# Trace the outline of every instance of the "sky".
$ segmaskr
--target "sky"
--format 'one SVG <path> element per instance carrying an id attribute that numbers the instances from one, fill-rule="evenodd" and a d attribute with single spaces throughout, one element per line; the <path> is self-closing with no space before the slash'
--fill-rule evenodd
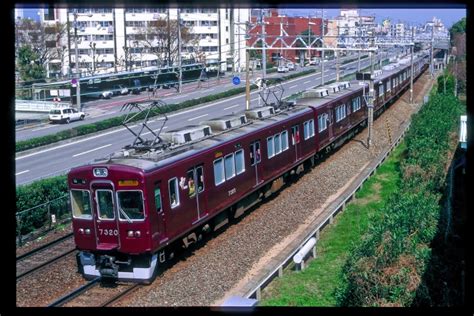
<path id="1" fill-rule="evenodd" d="M 417 8 L 403 9 L 394 8 L 386 9 L 361 9 L 361 15 L 371 15 L 375 14 L 377 23 L 381 23 L 385 18 L 389 18 L 394 23 L 403 22 L 409 24 L 423 24 L 435 17 L 439 18 L 448 29 L 461 18 L 466 17 L 466 9 L 453 9 L 448 7 L 443 8 L 433 9 L 421 9 Z M 313 9 L 309 8 L 301 9 L 282 9 L 280 4 L 281 12 L 290 16 L 306 16 L 310 14 L 313 16 L 321 16 L 321 9 Z M 340 9 L 325 9 L 325 17 L 329 17 L 331 18 L 339 15 Z M 37 9 L 25 9 L 25 16 L 34 19 L 38 19 Z"/>
<path id="2" fill-rule="evenodd" d="M 439 18 L 448 29 L 455 23 L 464 17 L 466 17 L 466 9 L 454 9 L 447 7 L 440 9 L 423 9 L 417 8 L 403 9 L 399 8 L 381 9 L 375 9 L 365 8 L 360 10 L 361 15 L 375 15 L 377 23 L 381 23 L 384 19 L 389 18 L 394 23 L 402 22 L 408 24 L 424 24 L 428 21 L 431 21 L 433 17 Z M 313 16 L 321 16 L 321 8 L 312 10 L 308 8 L 303 9 L 298 9 L 284 10 L 285 14 L 289 15 L 304 16 L 310 14 Z M 340 9 L 325 9 L 325 17 L 329 17 L 331 18 L 339 15 Z"/>

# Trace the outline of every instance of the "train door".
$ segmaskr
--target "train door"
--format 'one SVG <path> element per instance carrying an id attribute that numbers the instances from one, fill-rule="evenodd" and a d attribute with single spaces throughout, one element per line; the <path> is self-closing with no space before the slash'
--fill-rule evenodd
<path id="1" fill-rule="evenodd" d="M 263 181 L 263 175 L 261 163 L 261 150 L 260 141 L 255 141 L 250 144 L 249 154 L 250 152 L 250 162 L 252 169 L 254 171 L 256 180 L 255 187 Z"/>
<path id="2" fill-rule="evenodd" d="M 333 130 L 333 109 L 329 108 L 328 116 L 327 118 L 328 136 L 329 141 L 331 141 L 333 138 L 334 131 Z"/>
<path id="3" fill-rule="evenodd" d="M 93 183 L 91 187 L 93 194 L 94 205 L 93 206 L 96 235 L 97 250 L 112 250 L 120 247 L 120 242 L 118 226 L 118 218 L 115 205 L 114 190 L 111 183 Z"/>
<path id="4" fill-rule="evenodd" d="M 291 133 L 292 145 L 294 146 L 295 150 L 295 161 L 299 161 L 297 160 L 301 159 L 301 150 L 300 137 L 299 126 L 297 125 L 295 125 L 291 127 Z"/>
<path id="5" fill-rule="evenodd" d="M 157 182 L 154 186 L 154 197 L 155 209 L 148 212 L 156 212 L 156 216 L 157 220 L 155 221 L 151 221 L 151 229 L 153 232 L 152 239 L 159 242 L 163 241 L 167 239 L 165 221 L 165 215 L 163 210 L 162 197 L 162 193 L 161 182 Z"/>
<path id="6" fill-rule="evenodd" d="M 188 197 L 195 202 L 196 206 L 196 213 L 194 218 L 193 223 L 197 222 L 208 214 L 207 209 L 207 201 L 206 196 L 204 193 L 205 189 L 204 182 L 204 175 L 203 164 L 194 167 L 188 170 L 186 174 L 186 181 L 188 193 Z"/>

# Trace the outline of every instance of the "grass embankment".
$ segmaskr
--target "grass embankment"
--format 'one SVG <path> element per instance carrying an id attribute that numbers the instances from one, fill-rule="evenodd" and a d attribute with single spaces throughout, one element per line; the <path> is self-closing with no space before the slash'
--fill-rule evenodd
<path id="1" fill-rule="evenodd" d="M 265 306 L 337 306 L 335 291 L 342 281 L 342 269 L 354 242 L 360 240 L 372 222 L 381 215 L 380 211 L 386 203 L 391 195 L 398 190 L 401 181 L 400 166 L 400 157 L 407 146 L 402 142 L 394 151 L 373 177 L 372 176 L 356 194 L 356 198 L 347 206 L 345 211 L 338 215 L 332 225 L 321 232 L 317 245 L 317 259 L 311 261 L 305 270 L 298 272 L 289 272 L 281 278 L 275 280 L 263 293 L 260 305 Z"/>

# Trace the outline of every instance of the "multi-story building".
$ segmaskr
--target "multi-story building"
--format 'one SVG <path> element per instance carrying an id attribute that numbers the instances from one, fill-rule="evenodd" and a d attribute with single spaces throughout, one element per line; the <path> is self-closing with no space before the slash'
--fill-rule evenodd
<path id="1" fill-rule="evenodd" d="M 58 41 L 57 45 L 67 47 L 67 62 L 63 63 L 62 74 L 74 73 L 76 64 L 76 54 L 80 73 L 84 74 L 110 72 L 135 69 L 169 63 L 178 65 L 178 58 L 171 58 L 164 53 L 160 55 L 150 48 L 158 40 L 146 36 L 147 42 L 144 37 L 145 30 L 159 20 L 171 21 L 170 26 L 180 16 L 182 29 L 186 29 L 190 35 L 188 42 L 181 42 L 181 59 L 199 61 L 208 63 L 221 61 L 221 70 L 241 68 L 245 67 L 245 29 L 244 24 L 249 21 L 250 9 L 196 8 L 169 9 L 165 8 L 145 8 L 81 8 L 76 10 L 72 9 L 43 9 L 43 21 L 51 21 L 71 24 L 69 32 Z M 175 50 L 178 42 L 173 42 Z"/>

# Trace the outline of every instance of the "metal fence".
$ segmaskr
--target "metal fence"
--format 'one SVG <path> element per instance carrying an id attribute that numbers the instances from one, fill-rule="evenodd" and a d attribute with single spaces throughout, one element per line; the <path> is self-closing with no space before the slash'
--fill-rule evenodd
<path id="1" fill-rule="evenodd" d="M 42 101 L 32 100 L 15 100 L 15 111 L 34 112 L 48 112 L 53 108 L 65 107 L 69 107 L 71 103 L 63 102 Z"/>
<path id="2" fill-rule="evenodd" d="M 68 193 L 63 196 L 55 199 L 29 209 L 16 213 L 16 235 L 17 245 L 20 246 L 25 242 L 35 238 L 40 235 L 52 229 L 56 225 L 70 221 L 71 217 L 71 209 L 69 195 Z"/>

